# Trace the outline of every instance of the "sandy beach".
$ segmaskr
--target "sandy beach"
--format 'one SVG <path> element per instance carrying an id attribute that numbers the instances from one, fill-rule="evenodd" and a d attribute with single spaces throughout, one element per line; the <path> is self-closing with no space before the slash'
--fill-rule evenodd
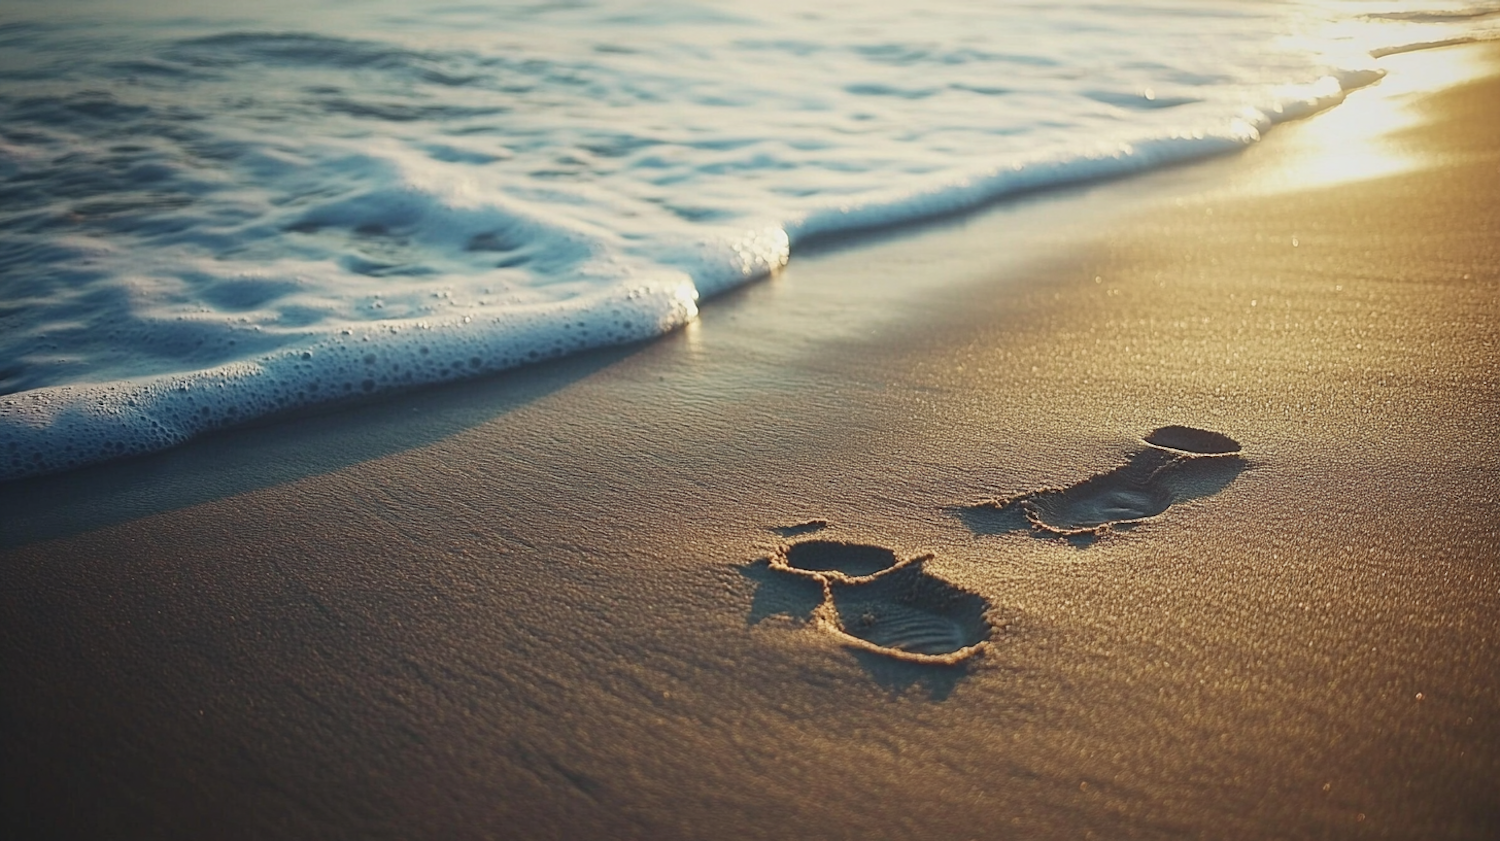
<path id="1" fill-rule="evenodd" d="M 565 359 L 486 380 L 219 435 L 159 455 L 0 486 L 0 796 L 8 838 L 1320 838 L 1487 839 L 1500 835 L 1500 103 L 1500 46 L 1471 45 L 1388 57 L 1385 81 L 1232 157 L 1021 200 L 919 229 L 803 250 L 781 275 L 705 303 L 700 321 L 655 343 Z M 830 614 L 855 635 L 898 595 L 832 582 L 777 567 L 804 541 L 824 541 L 822 559 L 866 545 L 904 562 L 925 591 L 980 610 L 978 653 L 956 665 L 903 662 L 837 635 Z M 1216 432 L 1242 448 L 1162 470 L 1144 436 L 1173 425 Z"/>

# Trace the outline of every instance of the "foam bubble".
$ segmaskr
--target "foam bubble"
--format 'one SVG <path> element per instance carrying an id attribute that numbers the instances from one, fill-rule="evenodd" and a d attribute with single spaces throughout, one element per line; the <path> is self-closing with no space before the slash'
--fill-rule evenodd
<path id="1" fill-rule="evenodd" d="M 1208 17 L 1172 3 L 1143 9 L 1065 2 L 1025 9 L 945 0 L 852 5 L 825 19 L 807 19 L 798 4 L 768 3 L 727 15 L 690 0 L 644 17 L 625 0 L 606 0 L 562 13 L 458 5 L 412 12 L 388 0 L 335 8 L 317 2 L 225 12 L 205 3 L 191 15 L 116 10 L 96 0 L 65 4 L 18 0 L 0 66 L 0 262 L 0 460 L 2 480 L 167 446 L 201 432 L 298 406 L 472 376 L 572 351 L 649 337 L 691 318 L 696 301 L 780 270 L 796 247 L 818 238 L 964 211 L 1017 193 L 1121 175 L 1245 147 L 1277 124 L 1337 104 L 1348 90 L 1379 78 L 1368 53 L 1492 26 L 1488 16 L 1367 16 L 1362 5 L 1228 3 Z"/>
<path id="2" fill-rule="evenodd" d="M 107 383 L 41 388 L 0 397 L 0 481 L 53 472 L 109 459 L 163 449 L 210 430 L 236 425 L 257 417 L 307 406 L 440 382 L 466 379 L 584 350 L 652 338 L 696 318 L 696 291 L 686 277 L 667 274 L 655 282 L 623 287 L 558 303 L 505 309 L 499 312 L 437 320 L 410 320 L 348 331 L 303 347 L 277 351 L 250 362 L 234 362 L 199 371 Z"/>

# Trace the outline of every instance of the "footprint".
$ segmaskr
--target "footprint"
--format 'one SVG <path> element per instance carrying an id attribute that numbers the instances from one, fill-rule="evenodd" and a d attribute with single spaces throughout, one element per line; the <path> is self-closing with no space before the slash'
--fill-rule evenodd
<path id="1" fill-rule="evenodd" d="M 1160 483 L 1138 482 L 1122 476 L 1108 475 L 1095 480 L 1091 480 L 1061 491 L 1046 491 L 1035 493 L 1022 502 L 1023 509 L 1040 527 L 1063 533 L 1095 532 L 1102 527 L 1136 522 L 1163 513 L 1173 503 L 1170 491 Z"/>
<path id="2" fill-rule="evenodd" d="M 985 617 L 990 605 L 982 598 L 923 571 L 920 560 L 865 583 L 830 582 L 830 603 L 837 630 L 868 650 L 917 662 L 957 663 L 978 653 L 988 640 L 992 629 Z"/>
<path id="3" fill-rule="evenodd" d="M 1163 513 L 1173 504 L 1218 493 L 1246 468 L 1239 443 L 1220 433 L 1183 426 L 1169 426 L 1156 429 L 1144 438 L 1145 447 L 1133 453 L 1125 465 L 1066 488 L 1037 490 L 1004 500 L 957 508 L 954 513 L 976 534 L 998 534 L 1030 528 L 1041 535 L 1088 539 L 1118 528 L 1127 528 Z"/>
<path id="4" fill-rule="evenodd" d="M 894 551 L 884 547 L 827 540 L 809 540 L 791 544 L 771 558 L 772 567 L 781 567 L 790 572 L 807 574 L 817 578 L 825 577 L 848 581 L 867 578 L 901 564 Z"/>
<path id="5" fill-rule="evenodd" d="M 931 554 L 902 559 L 887 547 L 828 540 L 807 540 L 783 546 L 768 559 L 766 569 L 782 574 L 782 582 L 750 571 L 745 574 L 761 579 L 765 603 L 790 603 L 780 592 L 791 593 L 793 581 L 816 582 L 821 588 L 822 600 L 806 614 L 808 619 L 852 648 L 908 663 L 955 666 L 976 656 L 986 649 L 993 628 L 987 617 L 991 607 L 985 599 L 928 572 L 922 567 Z M 757 604 L 764 599 L 758 591 Z"/>
<path id="6" fill-rule="evenodd" d="M 1233 439 L 1220 433 L 1185 426 L 1171 425 L 1155 430 L 1144 439 L 1148 444 L 1167 449 L 1199 455 L 1233 455 L 1241 453 L 1241 445 Z"/>

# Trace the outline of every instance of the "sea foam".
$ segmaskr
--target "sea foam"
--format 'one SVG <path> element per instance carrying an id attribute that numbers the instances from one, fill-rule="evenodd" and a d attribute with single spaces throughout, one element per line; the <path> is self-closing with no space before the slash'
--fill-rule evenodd
<path id="1" fill-rule="evenodd" d="M 1020 9 L 949 2 L 836 6 L 815 14 L 796 4 L 665 3 L 646 11 L 624 1 L 565 7 L 459 6 L 417 11 L 398 3 L 276 5 L 230 14 L 208 3 L 193 14 L 119 14 L 103 1 L 58 6 L 19 0 L 0 31 L 0 481 L 168 447 L 204 432 L 307 406 L 482 375 L 580 350 L 648 339 L 692 320 L 702 299 L 776 271 L 807 241 L 969 210 L 1017 193 L 1132 173 L 1245 147 L 1277 123 L 1338 104 L 1347 91 L 1380 78 L 1370 53 L 1494 30 L 1493 7 L 1385 13 L 1371 3 L 1201 4 L 1171 0 L 1116 9 L 1074 2 Z"/>

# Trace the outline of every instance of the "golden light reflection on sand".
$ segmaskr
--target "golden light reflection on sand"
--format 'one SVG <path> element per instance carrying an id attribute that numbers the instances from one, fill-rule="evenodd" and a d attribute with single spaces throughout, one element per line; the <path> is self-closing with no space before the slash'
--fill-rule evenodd
<path id="1" fill-rule="evenodd" d="M 1401 132 L 1419 124 L 1419 95 L 1484 75 L 1485 69 L 1478 52 L 1467 50 L 1432 49 L 1388 56 L 1379 63 L 1388 75 L 1371 87 L 1351 92 L 1345 102 L 1304 122 L 1286 124 L 1276 130 L 1288 154 L 1278 155 L 1234 179 L 1233 190 L 1263 195 L 1383 177 L 1437 164 L 1402 139 Z"/>
<path id="2" fill-rule="evenodd" d="M 697 317 L 686 323 L 680 330 L 684 341 L 689 349 L 696 353 L 700 352 L 704 349 L 701 322 Z"/>

